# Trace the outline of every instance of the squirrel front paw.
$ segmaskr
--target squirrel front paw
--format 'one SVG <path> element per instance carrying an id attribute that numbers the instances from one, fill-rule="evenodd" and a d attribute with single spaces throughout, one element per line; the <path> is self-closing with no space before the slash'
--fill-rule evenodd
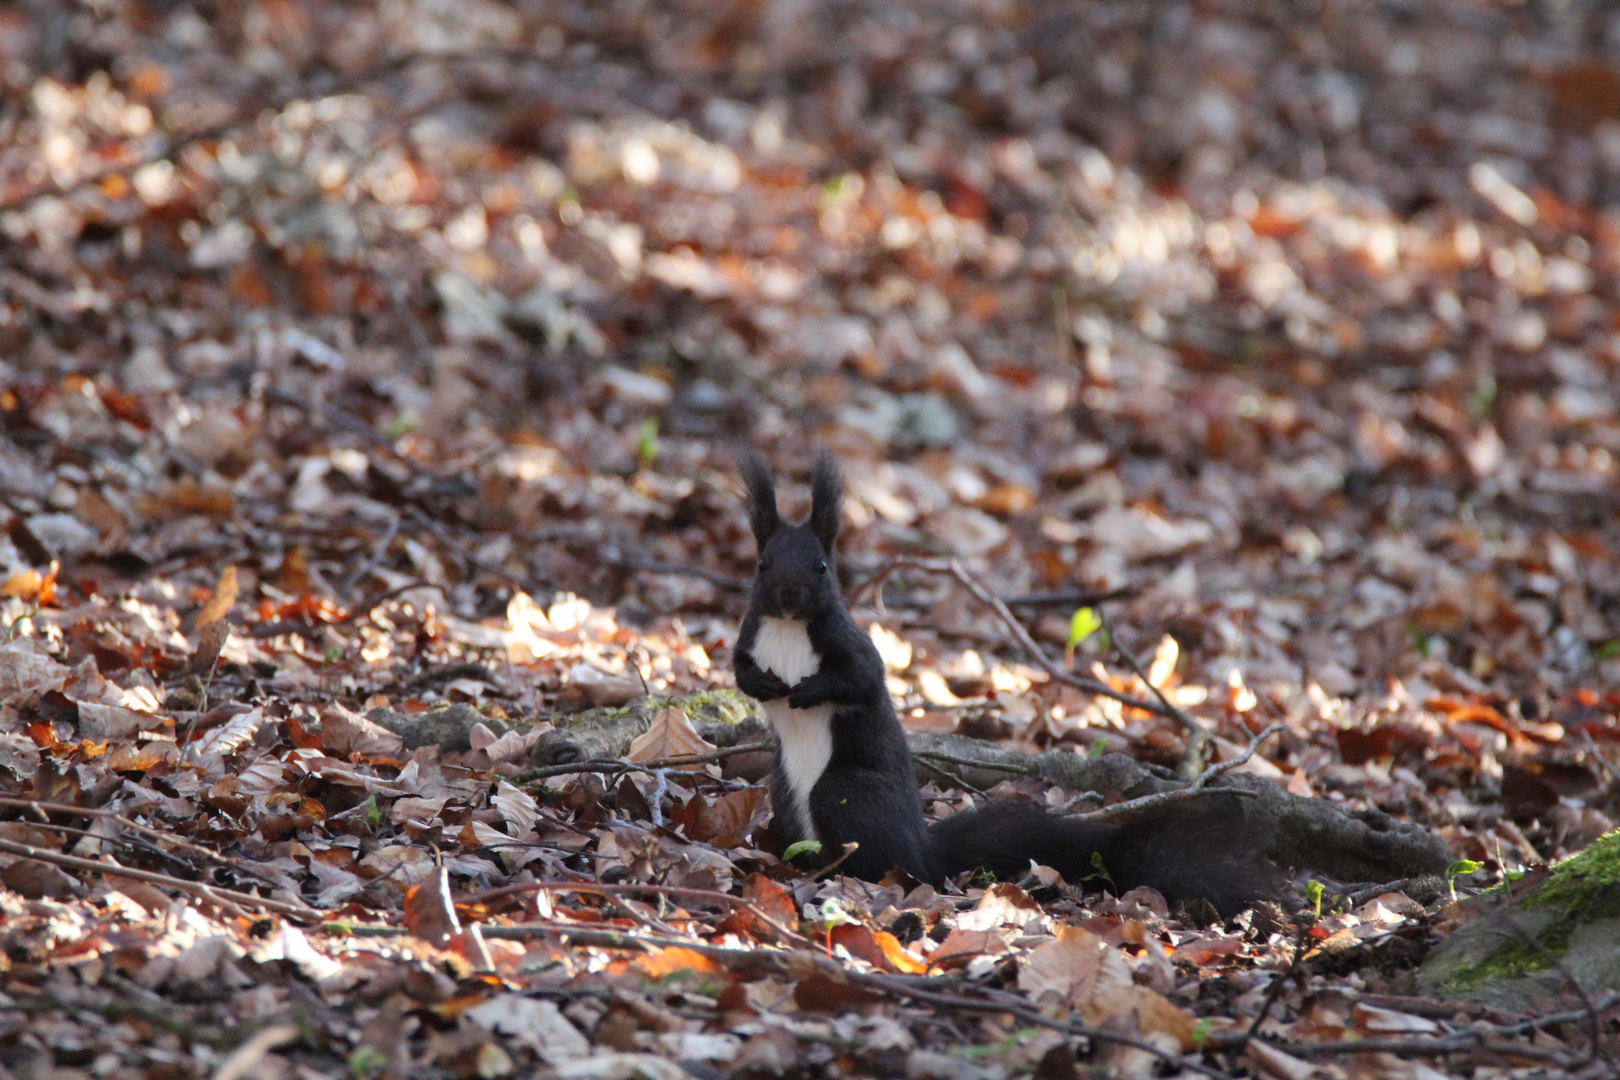
<path id="1" fill-rule="evenodd" d="M 760 701 L 772 701 L 788 696 L 790 689 L 788 685 L 771 671 L 755 669 L 745 675 L 742 670 L 738 670 L 738 686 L 743 692 Z"/>
<path id="2" fill-rule="evenodd" d="M 828 695 L 825 680 L 813 675 L 803 679 L 788 691 L 788 703 L 791 708 L 800 709 L 811 708 L 826 701 Z"/>

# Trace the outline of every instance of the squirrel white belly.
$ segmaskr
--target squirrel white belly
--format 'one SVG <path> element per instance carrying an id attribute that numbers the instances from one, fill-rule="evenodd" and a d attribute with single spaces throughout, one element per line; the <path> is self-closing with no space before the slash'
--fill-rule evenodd
<path id="1" fill-rule="evenodd" d="M 781 768 L 791 788 L 794 813 L 804 839 L 819 839 L 811 815 L 809 801 L 811 791 L 824 772 L 832 754 L 831 718 L 835 705 L 828 703 L 805 709 L 793 709 L 785 698 L 762 702 L 764 713 L 777 734 Z M 756 665 L 791 686 L 819 671 L 821 661 L 810 642 L 805 621 L 794 619 L 763 617 L 750 652 Z"/>

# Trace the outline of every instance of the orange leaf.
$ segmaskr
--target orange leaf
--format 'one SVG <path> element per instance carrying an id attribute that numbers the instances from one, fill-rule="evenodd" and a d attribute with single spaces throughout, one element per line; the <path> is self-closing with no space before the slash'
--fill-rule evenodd
<path id="1" fill-rule="evenodd" d="M 305 728 L 296 716 L 288 716 L 284 722 L 290 739 L 296 748 L 303 749 L 321 750 L 323 745 L 318 735 Z"/>
<path id="2" fill-rule="evenodd" d="M 873 936 L 876 943 L 889 967 L 896 972 L 904 974 L 926 974 L 928 967 L 927 963 L 919 959 L 908 951 L 893 934 L 886 931 L 876 931 Z"/>
<path id="3" fill-rule="evenodd" d="M 691 971 L 706 974 L 715 974 L 720 970 L 708 957 L 689 949 L 676 946 L 662 949 L 635 959 L 634 964 L 649 978 L 660 979 L 679 971 Z"/>

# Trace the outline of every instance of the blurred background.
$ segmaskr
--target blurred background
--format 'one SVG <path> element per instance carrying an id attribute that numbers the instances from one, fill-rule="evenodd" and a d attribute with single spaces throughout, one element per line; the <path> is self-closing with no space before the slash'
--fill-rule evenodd
<path id="1" fill-rule="evenodd" d="M 1620 668 L 1615 281 L 1620 249 L 1620 13 L 1603 2 L 878 2 L 588 3 L 31 0 L 0 11 L 0 484 L 12 515 L 0 562 L 41 573 L 55 559 L 64 602 L 149 591 L 181 626 L 228 564 L 264 620 L 343 609 L 428 581 L 438 610 L 470 622 L 502 618 L 514 596 L 571 592 L 643 629 L 678 617 L 693 639 L 723 645 L 743 607 L 752 554 L 730 474 L 734 448 L 752 442 L 774 458 L 791 504 L 816 442 L 833 447 L 850 476 L 847 584 L 872 578 L 896 555 L 959 557 L 1058 646 L 1081 598 L 1116 589 L 1120 639 L 1149 653 L 1167 632 L 1180 644 L 1172 665 L 1188 683 L 1259 688 L 1266 708 L 1419 716 L 1433 700 L 1479 700 L 1528 723 L 1562 707 L 1609 731 Z M 975 644 L 1007 644 L 950 581 L 902 570 L 887 578 L 889 619 L 948 668 Z"/>

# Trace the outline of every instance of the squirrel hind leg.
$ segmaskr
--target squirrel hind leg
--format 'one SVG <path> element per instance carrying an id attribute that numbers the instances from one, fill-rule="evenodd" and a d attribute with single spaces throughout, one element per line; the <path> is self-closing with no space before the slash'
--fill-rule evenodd
<path id="1" fill-rule="evenodd" d="M 822 859 L 829 862 L 843 855 L 845 844 L 852 841 L 859 845 L 840 865 L 839 872 L 876 883 L 896 867 L 922 881 L 935 881 L 938 876 L 929 857 L 920 802 L 913 790 L 895 785 L 884 773 L 871 769 L 834 766 L 827 769 L 810 794 L 810 810 L 817 833 L 823 844 Z"/>

